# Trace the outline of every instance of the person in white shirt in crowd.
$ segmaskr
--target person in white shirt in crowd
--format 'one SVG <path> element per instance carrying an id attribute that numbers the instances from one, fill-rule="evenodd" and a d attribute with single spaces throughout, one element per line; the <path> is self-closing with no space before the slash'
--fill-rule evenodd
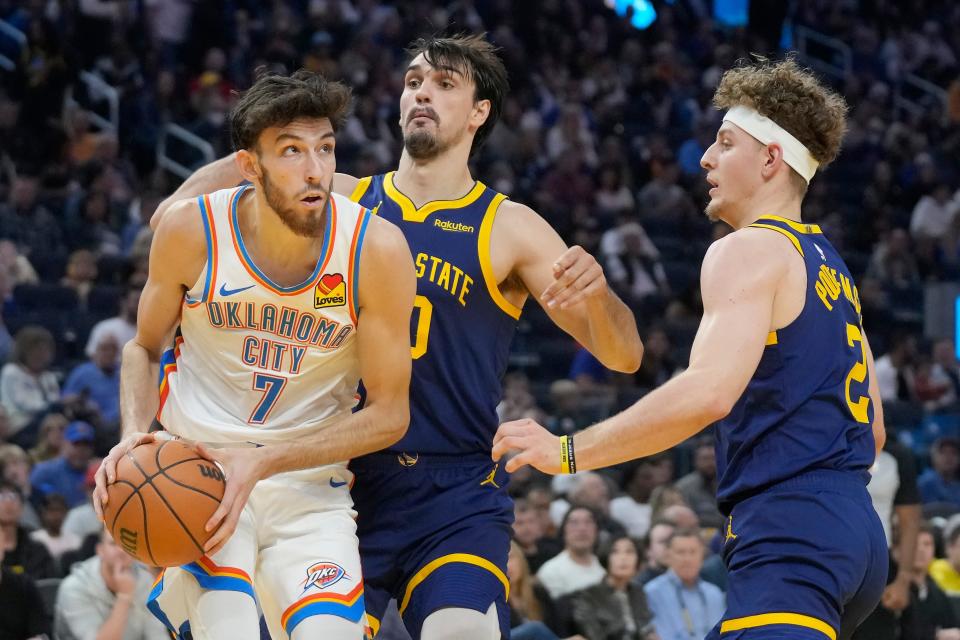
<path id="1" fill-rule="evenodd" d="M 556 599 L 600 582 L 606 574 L 595 552 L 599 531 L 598 517 L 590 508 L 574 506 L 568 511 L 561 525 L 561 533 L 564 544 L 564 550 L 543 565 L 537 574 L 540 583 L 545 587 L 552 598 Z"/>
<path id="2" fill-rule="evenodd" d="M 93 637 L 99 640 L 169 640 L 169 635 L 164 626 L 145 606 L 154 578 L 147 569 L 139 565 L 103 530 L 97 549 L 97 555 L 74 566 L 69 576 L 61 583 L 56 599 L 54 633 L 59 640 L 85 640 Z"/>
<path id="3" fill-rule="evenodd" d="M 626 477 L 625 495 L 619 496 L 611 500 L 610 507 L 611 516 L 625 526 L 631 538 L 641 539 L 645 537 L 650 527 L 652 508 L 649 503 L 651 494 L 655 486 L 653 467 L 650 459 L 646 458 L 638 461 Z"/>
<path id="4" fill-rule="evenodd" d="M 128 342 L 133 339 L 136 334 L 137 311 L 139 306 L 141 288 L 134 285 L 129 285 L 121 302 L 121 306 L 117 316 L 100 321 L 92 329 L 85 350 L 86 356 L 92 360 L 95 356 L 98 346 L 103 339 L 112 336 L 121 348 Z"/>
<path id="5" fill-rule="evenodd" d="M 913 210 L 910 223 L 910 232 L 915 240 L 938 240 L 943 238 L 960 209 L 960 190 L 951 195 L 949 186 L 944 181 L 935 185 L 931 192 L 921 197 L 918 201 Z"/>

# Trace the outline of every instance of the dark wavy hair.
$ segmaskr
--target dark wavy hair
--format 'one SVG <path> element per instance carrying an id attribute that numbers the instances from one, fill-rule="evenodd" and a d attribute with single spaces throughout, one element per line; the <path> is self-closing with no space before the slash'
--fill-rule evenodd
<path id="1" fill-rule="evenodd" d="M 412 60 L 422 53 L 428 64 L 435 68 L 456 72 L 471 80 L 475 86 L 474 101 L 490 100 L 490 109 L 487 120 L 476 132 L 470 151 L 471 156 L 482 147 L 502 113 L 504 100 L 509 88 L 509 84 L 506 69 L 498 54 L 499 49 L 485 38 L 486 34 L 459 34 L 447 37 L 438 37 L 434 36 L 418 39 L 409 45 L 407 51 Z"/>
<path id="2" fill-rule="evenodd" d="M 260 135 L 265 129 L 274 126 L 284 126 L 297 119 L 304 118 L 318 119 L 329 118 L 335 132 L 343 127 L 349 114 L 352 96 L 351 90 L 343 83 L 327 80 L 322 74 L 301 69 L 289 76 L 277 74 L 264 74 L 243 94 L 230 113 L 229 120 L 231 139 L 234 149 L 255 149 Z"/>

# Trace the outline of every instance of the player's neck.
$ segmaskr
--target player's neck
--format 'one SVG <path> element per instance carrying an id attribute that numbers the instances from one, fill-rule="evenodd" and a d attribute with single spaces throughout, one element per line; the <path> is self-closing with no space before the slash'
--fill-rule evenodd
<path id="1" fill-rule="evenodd" d="M 415 160 L 404 149 L 398 168 L 393 177 L 394 185 L 409 198 L 418 208 L 433 200 L 455 200 L 464 196 L 473 188 L 475 181 L 471 174 L 465 157 L 460 158 L 460 150 L 456 148 L 429 160 Z"/>
<path id="2" fill-rule="evenodd" d="M 297 266 L 309 263 L 314 265 L 319 255 L 323 238 L 303 236 L 292 231 L 268 204 L 258 190 L 252 199 L 243 198 L 240 203 L 238 212 L 240 229 L 245 246 L 252 256 L 254 263 L 272 277 L 276 275 L 276 280 L 285 280 L 289 271 L 296 270 Z M 282 273 L 271 274 L 274 269 Z M 330 215 L 328 209 L 324 215 Z"/>
<path id="3" fill-rule="evenodd" d="M 745 227 L 755 222 L 759 217 L 773 215 L 798 222 L 801 222 L 801 198 L 794 193 L 782 190 L 765 193 L 759 193 L 747 203 L 740 208 L 739 215 L 732 225 L 736 230 Z"/>

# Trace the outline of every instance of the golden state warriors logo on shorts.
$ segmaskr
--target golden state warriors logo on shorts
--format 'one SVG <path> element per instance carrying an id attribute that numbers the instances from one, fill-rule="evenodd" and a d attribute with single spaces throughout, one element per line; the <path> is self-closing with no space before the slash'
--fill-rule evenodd
<path id="1" fill-rule="evenodd" d="M 333 274 L 323 274 L 315 288 L 315 309 L 331 307 L 342 306 L 346 303 L 346 289 L 343 277 L 340 273 Z"/>
<path id="2" fill-rule="evenodd" d="M 339 565 L 335 563 L 327 561 L 321 561 L 310 566 L 307 570 L 307 577 L 301 584 L 305 591 L 314 586 L 321 590 L 330 587 L 346 577 L 345 570 Z"/>

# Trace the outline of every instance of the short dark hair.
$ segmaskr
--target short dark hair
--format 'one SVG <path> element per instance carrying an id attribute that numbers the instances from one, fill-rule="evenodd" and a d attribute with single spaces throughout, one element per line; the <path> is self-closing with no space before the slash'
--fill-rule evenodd
<path id="1" fill-rule="evenodd" d="M 676 528 L 667 539 L 665 544 L 668 548 L 674 539 L 681 538 L 695 538 L 702 546 L 704 544 L 699 531 L 691 528 Z"/>
<path id="2" fill-rule="evenodd" d="M 567 524 L 572 514 L 576 511 L 584 511 L 588 513 L 599 533 L 600 525 L 600 518 L 598 512 L 589 507 L 581 505 L 571 505 L 562 519 L 559 531 L 561 539 L 563 538 Z"/>
<path id="3" fill-rule="evenodd" d="M 322 75 L 303 68 L 288 76 L 270 73 L 261 75 L 249 90 L 244 93 L 231 111 L 229 119 L 231 140 L 235 150 L 255 148 L 260 134 L 266 129 L 273 126 L 284 126 L 299 118 L 329 118 L 335 132 L 344 126 L 349 112 L 352 97 L 351 90 L 341 82 L 329 81 Z"/>
<path id="4" fill-rule="evenodd" d="M 458 34 L 447 37 L 432 36 L 418 39 L 411 43 L 407 50 L 412 60 L 421 54 L 432 67 L 457 72 L 470 79 L 475 85 L 474 101 L 490 100 L 490 110 L 487 120 L 476 132 L 470 152 L 471 157 L 482 146 L 492 131 L 502 112 L 504 99 L 509 89 L 509 84 L 506 69 L 498 54 L 498 48 L 487 40 L 485 34 Z"/>
<path id="5" fill-rule="evenodd" d="M 598 554 L 598 558 L 601 565 L 605 570 L 609 571 L 609 558 L 616 543 L 622 540 L 627 540 L 633 545 L 638 557 L 638 568 L 642 561 L 641 558 L 642 554 L 641 545 L 638 541 L 629 535 L 625 534 L 613 537 L 606 543 L 601 545 Z"/>

